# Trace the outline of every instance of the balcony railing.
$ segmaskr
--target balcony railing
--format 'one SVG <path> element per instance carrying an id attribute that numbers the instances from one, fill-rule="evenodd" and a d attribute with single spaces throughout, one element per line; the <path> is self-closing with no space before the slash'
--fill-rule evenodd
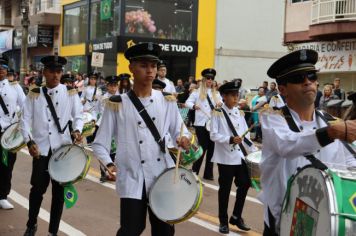
<path id="1" fill-rule="evenodd" d="M 312 24 L 316 24 L 333 22 L 349 20 L 356 20 L 356 0 L 314 0 L 312 7 L 312 17 L 311 15 Z"/>

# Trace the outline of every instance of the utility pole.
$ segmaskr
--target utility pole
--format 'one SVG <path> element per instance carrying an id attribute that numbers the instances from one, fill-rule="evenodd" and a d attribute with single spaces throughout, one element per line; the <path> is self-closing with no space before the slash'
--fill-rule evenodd
<path id="1" fill-rule="evenodd" d="M 20 83 L 23 87 L 24 85 L 24 79 L 26 74 L 27 68 L 27 60 L 28 40 L 28 28 L 30 23 L 29 18 L 29 4 L 28 0 L 22 0 L 21 5 L 21 10 L 22 18 L 21 22 L 22 28 L 22 37 L 21 52 L 21 56 L 20 75 Z"/>

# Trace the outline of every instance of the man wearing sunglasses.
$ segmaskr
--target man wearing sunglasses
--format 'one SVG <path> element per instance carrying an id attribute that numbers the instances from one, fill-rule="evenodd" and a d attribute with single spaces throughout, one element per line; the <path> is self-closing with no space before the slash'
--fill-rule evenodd
<path id="1" fill-rule="evenodd" d="M 332 167 L 330 163 L 337 163 L 341 165 L 337 168 L 348 166 L 356 166 L 356 160 L 351 152 L 346 149 L 341 140 L 346 141 L 350 143 L 356 139 L 356 120 L 334 123 L 328 126 L 326 121 L 327 115 L 315 110 L 314 103 L 317 91 L 317 71 L 315 67 L 318 57 L 317 51 L 309 50 L 300 50 L 291 53 L 277 60 L 269 69 L 267 73 L 269 77 L 276 79 L 280 93 L 285 97 L 287 105 L 278 111 L 272 109 L 261 113 L 260 119 L 262 127 L 263 138 L 262 159 L 260 166 L 261 170 L 261 180 L 263 192 L 260 197 L 264 204 L 264 219 L 265 223 L 264 236 L 269 235 L 278 235 L 282 202 L 287 188 L 288 179 L 301 167 L 312 164 L 317 168 L 318 159 L 327 166 Z M 314 155 L 314 160 L 307 159 L 305 155 Z"/>

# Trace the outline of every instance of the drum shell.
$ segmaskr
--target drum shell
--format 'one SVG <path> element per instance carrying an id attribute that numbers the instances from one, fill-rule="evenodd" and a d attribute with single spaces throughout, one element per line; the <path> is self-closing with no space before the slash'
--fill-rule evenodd
<path id="1" fill-rule="evenodd" d="M 261 188 L 260 179 L 261 175 L 261 171 L 259 165 L 261 161 L 262 152 L 261 151 L 251 152 L 248 156 L 246 156 L 245 160 L 249 174 L 250 177 L 252 181 L 255 181 L 259 188 Z"/>
<path id="2" fill-rule="evenodd" d="M 20 123 L 16 122 L 7 127 L 1 137 L 1 144 L 3 148 L 11 152 L 15 153 L 22 149 L 26 144 L 19 129 L 18 128 L 19 124 Z M 20 134 L 20 140 L 19 145 L 15 146 L 8 146 L 6 140 L 6 138 L 16 134 Z"/>
<path id="3" fill-rule="evenodd" d="M 160 176 L 158 176 L 155 182 L 152 186 L 149 195 L 149 204 L 152 211 L 159 219 L 169 224 L 176 224 L 187 220 L 193 216 L 198 210 L 200 206 L 202 199 L 203 193 L 203 189 L 202 184 L 199 178 L 190 170 L 180 167 L 178 169 L 178 177 L 183 174 L 190 173 L 190 177 L 193 179 L 192 184 L 196 184 L 192 187 L 196 188 L 196 193 L 193 206 L 188 206 L 189 210 L 184 214 L 174 219 L 167 219 L 163 218 L 161 214 L 159 214 L 159 209 L 156 209 L 155 205 L 156 206 L 154 198 L 157 194 L 156 189 L 161 189 L 160 182 L 161 178 L 169 178 L 167 179 L 173 183 L 169 184 L 172 188 L 175 185 L 173 177 L 176 171 L 174 167 L 165 170 Z M 182 193 L 181 191 L 177 192 L 167 190 L 166 194 L 161 199 L 170 199 L 168 194 L 172 194 L 173 198 L 178 194 Z M 172 205 L 185 204 L 188 200 L 184 198 Z M 181 179 L 183 178 L 178 178 L 177 181 L 179 184 L 179 181 L 185 181 Z M 170 209 L 166 209 L 165 213 L 169 212 Z"/>
<path id="4" fill-rule="evenodd" d="M 305 217 L 314 219 L 314 226 L 312 234 L 317 236 L 330 235 L 334 236 L 339 235 L 352 236 L 356 230 L 356 221 L 352 221 L 343 216 L 343 204 L 349 204 L 341 199 L 344 192 L 338 186 L 337 181 L 344 181 L 342 176 L 328 170 L 324 171 L 316 169 L 311 166 L 306 166 L 298 171 L 289 181 L 290 185 L 286 193 L 282 207 L 280 227 L 281 228 L 280 235 L 292 234 L 293 224 L 298 226 L 298 221 L 294 218 L 300 213 L 301 209 L 307 213 Z M 352 189 L 355 189 L 356 173 L 354 173 L 351 178 L 349 177 L 344 179 L 352 179 L 353 185 Z M 356 219 L 356 214 L 354 214 L 354 219 Z"/>
<path id="5" fill-rule="evenodd" d="M 83 115 L 84 126 L 83 127 L 82 136 L 85 137 L 93 135 L 95 131 L 95 122 L 93 122 L 93 116 L 88 112 L 84 112 Z"/>

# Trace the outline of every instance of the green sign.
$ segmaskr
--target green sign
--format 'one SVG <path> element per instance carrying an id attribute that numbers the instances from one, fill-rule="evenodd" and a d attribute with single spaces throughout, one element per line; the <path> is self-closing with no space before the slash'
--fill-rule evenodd
<path id="1" fill-rule="evenodd" d="M 102 0 L 100 6 L 100 19 L 102 20 L 106 20 L 111 19 L 111 8 L 112 0 Z"/>

